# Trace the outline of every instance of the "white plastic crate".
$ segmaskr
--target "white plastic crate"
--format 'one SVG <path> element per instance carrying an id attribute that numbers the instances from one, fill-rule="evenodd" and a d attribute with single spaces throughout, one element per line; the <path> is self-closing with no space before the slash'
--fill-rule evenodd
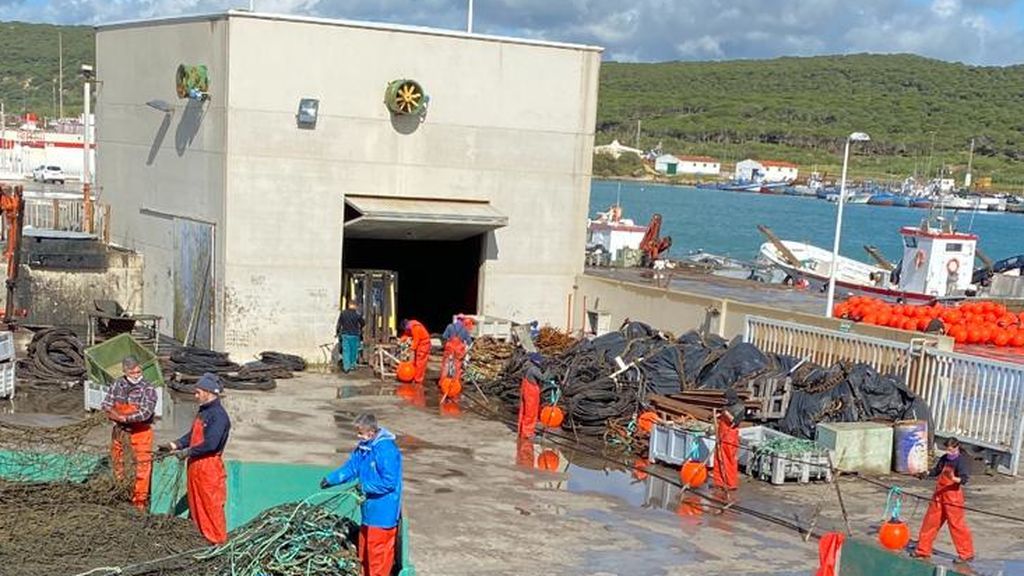
<path id="1" fill-rule="evenodd" d="M 15 393 L 16 373 L 16 363 L 13 360 L 0 363 L 0 398 L 14 398 Z"/>
<path id="2" fill-rule="evenodd" d="M 756 454 L 755 447 L 771 439 L 794 440 L 792 436 L 761 426 L 750 427 L 740 430 L 740 440 L 739 461 L 749 476 L 766 480 L 775 485 L 783 484 L 788 480 L 796 480 L 805 483 L 815 480 L 831 481 L 832 477 L 827 449 L 814 449 L 804 453 L 788 455 L 766 454 Z"/>
<path id="3" fill-rule="evenodd" d="M 673 465 L 681 465 L 689 459 L 692 447 L 696 443 L 697 458 L 708 463 L 711 468 L 714 464 L 715 439 L 704 432 L 688 430 L 669 423 L 658 422 L 652 427 L 649 445 L 649 452 L 648 459 L 652 462 L 661 462 Z"/>
<path id="4" fill-rule="evenodd" d="M 4 362 L 15 358 L 14 337 L 13 333 L 8 331 L 0 332 L 0 362 Z"/>
<path id="5" fill-rule="evenodd" d="M 86 382 L 84 389 L 84 404 L 86 410 L 100 410 L 104 399 L 109 389 L 109 386 L 101 386 L 91 382 Z M 161 418 L 164 413 L 163 409 L 164 405 L 164 387 L 156 386 L 157 398 L 155 413 L 155 418 Z"/>

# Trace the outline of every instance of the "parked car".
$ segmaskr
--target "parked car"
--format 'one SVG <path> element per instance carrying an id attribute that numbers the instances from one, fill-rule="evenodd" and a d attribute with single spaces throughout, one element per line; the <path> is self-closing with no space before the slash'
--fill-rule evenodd
<path id="1" fill-rule="evenodd" d="M 46 183 L 53 182 L 63 184 L 65 181 L 65 176 L 61 167 L 50 165 L 41 165 L 33 170 L 33 181 Z"/>

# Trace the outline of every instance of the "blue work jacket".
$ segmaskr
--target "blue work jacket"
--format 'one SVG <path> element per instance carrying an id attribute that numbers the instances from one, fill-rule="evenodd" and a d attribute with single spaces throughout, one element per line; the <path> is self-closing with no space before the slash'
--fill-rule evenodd
<path id="1" fill-rule="evenodd" d="M 392 528 L 397 526 L 401 507 L 402 477 L 402 457 L 395 441 L 395 436 L 388 430 L 381 428 L 373 439 L 366 441 L 360 441 L 344 464 L 325 477 L 330 485 L 344 484 L 354 480 L 358 481 L 365 499 L 362 505 L 362 525 L 381 528 Z"/>

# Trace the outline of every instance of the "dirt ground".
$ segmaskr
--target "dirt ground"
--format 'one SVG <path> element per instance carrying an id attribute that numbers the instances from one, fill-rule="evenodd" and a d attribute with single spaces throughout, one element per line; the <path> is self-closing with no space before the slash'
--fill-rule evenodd
<path id="1" fill-rule="evenodd" d="M 439 408 L 430 383 L 426 399 L 400 397 L 392 384 L 380 385 L 366 371 L 347 376 L 307 373 L 283 382 L 272 392 L 229 392 L 224 401 L 234 423 L 226 457 L 243 460 L 338 465 L 356 442 L 349 423 L 358 412 L 371 411 L 398 436 L 404 459 L 405 509 L 411 532 L 412 558 L 419 574 L 468 575 L 558 574 L 563 575 L 807 575 L 817 567 L 816 541 L 804 542 L 802 533 L 759 518 L 766 515 L 806 529 L 820 508 L 815 533 L 844 526 L 833 484 L 775 486 L 744 478 L 736 508 L 723 511 L 692 494 L 680 499 L 677 488 L 659 478 L 612 466 L 600 458 L 539 439 L 531 446 L 519 445 L 507 424 L 477 415 L 466 398 L 461 409 Z M 1024 527 L 1022 523 L 968 512 L 979 558 L 974 567 L 982 574 L 1024 574 Z M 874 538 L 885 507 L 886 489 L 852 478 L 839 481 L 854 536 Z M 1024 518 L 1024 505 L 1017 496 L 1020 483 L 1008 478 L 977 475 L 967 491 L 968 505 Z M 176 401 L 158 427 L 157 441 L 168 440 L 185 430 L 195 409 L 188 401 Z M 930 492 L 931 482 L 901 477 L 882 479 L 923 495 Z M 936 542 L 936 561 L 949 566 L 954 555 L 947 531 Z M 904 511 L 915 535 L 926 506 L 909 501 Z M 537 455 L 551 450 L 541 461 L 554 471 L 537 469 Z M 676 471 L 661 468 L 660 472 L 672 478 Z M 33 415 L 21 412 L 18 417 L 32 419 Z"/>

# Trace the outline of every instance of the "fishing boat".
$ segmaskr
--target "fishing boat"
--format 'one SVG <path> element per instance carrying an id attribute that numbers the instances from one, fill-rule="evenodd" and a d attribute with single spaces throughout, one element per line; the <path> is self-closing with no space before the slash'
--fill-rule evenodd
<path id="1" fill-rule="evenodd" d="M 978 286 L 973 284 L 972 274 L 978 236 L 955 231 L 952 223 L 941 217 L 933 216 L 924 220 L 920 226 L 902 227 L 899 232 L 903 240 L 904 250 L 902 260 L 892 268 L 867 264 L 841 255 L 836 260 L 836 290 L 842 294 L 866 295 L 894 301 L 913 303 L 929 303 L 943 297 L 955 297 L 977 292 Z M 832 252 L 809 244 L 770 237 L 770 241 L 763 244 L 760 250 L 762 257 L 784 271 L 792 281 L 806 281 L 812 288 L 824 291 L 827 287 L 833 267 Z"/>

